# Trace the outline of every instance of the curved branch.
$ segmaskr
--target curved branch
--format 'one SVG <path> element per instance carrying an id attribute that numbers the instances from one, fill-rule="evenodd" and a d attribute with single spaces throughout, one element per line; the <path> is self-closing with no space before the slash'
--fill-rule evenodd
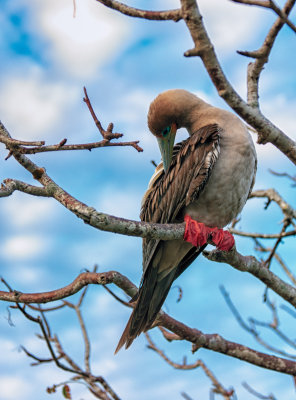
<path id="1" fill-rule="evenodd" d="M 249 198 L 267 198 L 268 202 L 267 206 L 272 201 L 273 201 L 278 204 L 278 205 L 287 218 L 296 218 L 296 210 L 289 205 L 275 189 L 269 188 L 271 189 L 258 190 L 254 191 L 250 194 Z"/>
<path id="2" fill-rule="evenodd" d="M 45 197 L 51 197 L 51 195 L 47 190 L 47 189 L 43 187 L 39 187 L 14 179 L 5 179 L 1 185 L 0 190 L 0 197 L 7 197 L 11 195 L 14 191 L 20 191 L 31 195 Z"/>
<path id="3" fill-rule="evenodd" d="M 98 2 L 109 8 L 113 9 L 119 12 L 128 16 L 150 20 L 172 20 L 177 22 L 182 18 L 180 9 L 169 10 L 165 11 L 152 11 L 144 10 L 128 6 L 115 0 L 95 0 Z"/>
<path id="4" fill-rule="evenodd" d="M 39 167 L 27 157 L 15 149 L 10 151 L 14 157 L 27 171 L 31 173 L 33 177 L 41 183 L 45 190 L 39 192 L 46 194 L 47 197 L 52 197 L 86 223 L 100 230 L 132 236 L 145 237 L 153 237 L 165 240 L 179 239 L 183 237 L 184 233 L 185 224 L 158 224 L 135 221 L 116 217 L 106 214 L 98 212 L 93 208 L 89 207 L 72 196 L 55 183 L 47 174 L 44 168 Z M 17 185 L 19 181 L 10 180 L 5 180 L 5 182 L 10 184 L 8 189 L 4 187 L 0 188 L 0 194 L 2 190 L 2 196 L 8 196 L 15 190 L 19 190 L 27 192 L 31 189 L 36 192 L 38 191 L 35 186 L 24 184 Z M 2 123 L 0 123 L 0 134 L 10 138 L 10 135 Z M 24 185 L 27 185 L 27 190 Z"/>
<path id="5" fill-rule="evenodd" d="M 236 3 L 244 4 L 248 5 L 252 5 L 261 7 L 273 10 L 296 34 L 296 26 L 289 20 L 284 12 L 277 6 L 273 0 L 230 0 Z"/>
<path id="6" fill-rule="evenodd" d="M 0 135 L 0 141 L 6 145 L 9 146 L 20 146 L 18 145 L 25 146 L 43 146 L 45 143 L 45 141 L 24 141 L 6 137 L 7 136 Z"/>
<path id="7" fill-rule="evenodd" d="M 0 291 L 0 300 L 5 301 L 19 303 L 29 304 L 33 303 L 37 304 L 46 303 L 66 298 L 76 293 L 89 284 L 95 284 L 104 285 L 112 283 L 116 285 L 132 297 L 136 294 L 137 288 L 128 278 L 115 271 L 108 271 L 110 272 L 102 273 L 88 272 L 82 273 L 70 284 L 62 288 L 47 292 L 37 293 L 24 293 L 14 290 L 8 292 Z M 1 277 L 1 281 L 6 284 L 5 280 Z"/>
<path id="8" fill-rule="evenodd" d="M 296 289 L 292 286 L 282 280 L 276 275 L 266 267 L 264 263 L 258 261 L 255 257 L 251 256 L 244 256 L 237 252 L 234 247 L 230 252 L 224 252 L 216 250 L 210 252 L 206 251 L 203 251 L 203 255 L 207 258 L 212 261 L 223 263 L 227 263 L 234 268 L 241 271 L 250 273 L 270 288 L 280 296 L 291 304 L 296 308 Z"/>
<path id="9" fill-rule="evenodd" d="M 168 357 L 166 355 L 160 348 L 158 348 L 152 340 L 148 332 L 145 332 L 145 335 L 149 344 L 147 347 L 152 350 L 156 352 L 161 358 L 175 369 L 186 370 L 191 370 L 200 367 L 202 368 L 204 372 L 212 382 L 215 392 L 221 394 L 225 400 L 231 400 L 231 398 L 234 393 L 234 389 L 226 390 L 210 370 L 201 359 L 196 360 L 193 364 L 187 364 L 185 359 L 182 364 L 174 362 Z"/>
<path id="10" fill-rule="evenodd" d="M 213 46 L 202 21 L 202 18 L 195 0 L 181 0 L 182 9 L 182 16 L 189 30 L 195 46 L 194 49 L 185 52 L 184 56 L 199 56 L 201 59 L 218 93 L 234 111 L 258 132 L 258 143 L 265 143 L 269 142 L 273 144 L 291 160 L 296 165 L 296 143 L 283 132 L 269 121 L 266 117 L 262 115 L 259 109 L 251 104 L 247 104 L 238 94 L 230 84 L 225 75 L 219 62 Z"/>
<path id="11" fill-rule="evenodd" d="M 253 106 L 259 108 L 259 89 L 258 84 L 260 75 L 264 68 L 264 65 L 268 62 L 271 51 L 277 37 L 285 22 L 280 16 L 274 23 L 270 29 L 260 49 L 252 52 L 245 52 L 239 51 L 238 53 L 245 56 L 255 58 L 255 61 L 248 65 L 248 73 L 247 77 L 248 85 L 248 103 Z M 283 8 L 282 14 L 283 14 L 287 17 L 291 11 L 295 3 L 295 0 L 287 0 Z"/>
<path id="12" fill-rule="evenodd" d="M 197 351 L 200 348 L 204 348 L 233 357 L 260 367 L 295 376 L 296 374 L 296 362 L 282 358 L 266 354 L 252 349 L 246 346 L 226 340 L 221 336 L 217 334 L 206 334 L 196 329 L 191 328 L 176 320 L 166 314 L 159 315 L 159 324 L 178 335 L 185 340 L 193 343 L 193 352 Z"/>
<path id="13" fill-rule="evenodd" d="M 246 346 L 226 340 L 217 334 L 205 334 L 197 329 L 193 329 L 174 319 L 161 311 L 157 318 L 156 324 L 160 325 L 174 333 L 182 339 L 193 343 L 193 353 L 200 348 L 204 348 L 242 360 L 261 367 L 292 375 L 296 375 L 296 362 L 258 352 Z M 16 302 L 19 308 L 24 314 L 28 316 L 24 309 L 18 303 L 45 303 L 49 301 L 58 300 L 76 293 L 83 287 L 89 284 L 107 284 L 114 283 L 123 290 L 132 298 L 137 290 L 136 286 L 125 277 L 116 271 L 110 271 L 105 273 L 82 273 L 69 285 L 63 288 L 51 292 L 26 294 L 15 291 L 5 292 L 0 292 L 0 299 L 8 301 Z M 39 323 L 41 318 L 33 320 Z M 9 287 L 3 279 L 1 280 Z M 63 354 L 62 350 L 58 353 Z"/>
<path id="14" fill-rule="evenodd" d="M 93 208 L 86 205 L 73 197 L 56 184 L 46 173 L 44 168 L 40 168 L 27 157 L 13 150 L 13 157 L 38 180 L 46 189 L 49 194 L 86 223 L 100 230 L 132 236 L 158 238 L 164 240 L 181 239 L 184 235 L 185 224 L 158 224 L 134 221 L 112 216 L 98 212 Z M 225 262 L 237 269 L 251 273 L 286 300 L 296 307 L 296 290 L 290 285 L 284 282 L 270 271 L 261 263 L 253 257 L 248 256 L 244 257 L 233 248 L 230 252 L 224 252 L 216 251 L 209 253 L 205 252 L 206 257 L 214 261 Z M 4 126 L 0 124 L 0 128 L 4 132 L 6 136 L 10 137 Z"/>

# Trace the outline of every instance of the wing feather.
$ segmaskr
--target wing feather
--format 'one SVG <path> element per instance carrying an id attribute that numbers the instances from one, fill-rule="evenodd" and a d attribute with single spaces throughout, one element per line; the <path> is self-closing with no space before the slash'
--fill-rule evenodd
<path id="1" fill-rule="evenodd" d="M 143 198 L 140 217 L 142 221 L 161 223 L 168 223 L 181 222 L 183 219 L 184 208 L 193 201 L 197 199 L 205 185 L 210 175 L 210 173 L 219 155 L 219 140 L 221 132 L 221 128 L 216 124 L 211 124 L 200 129 L 193 134 L 187 139 L 175 145 L 171 164 L 169 170 L 165 174 L 162 163 L 157 166 L 156 170 L 149 183 L 149 186 Z M 143 239 L 143 268 L 145 272 L 152 259 L 160 240 L 152 239 Z"/>

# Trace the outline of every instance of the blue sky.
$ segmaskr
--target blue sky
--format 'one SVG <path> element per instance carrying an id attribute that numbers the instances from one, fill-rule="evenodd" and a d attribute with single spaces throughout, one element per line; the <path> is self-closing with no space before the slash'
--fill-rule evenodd
<path id="1" fill-rule="evenodd" d="M 90 0 L 77 0 L 77 15 L 74 19 L 71 0 L 32 1 L 17 0 L 13 2 L 2 0 L 0 15 L 1 36 L 0 115 L 2 121 L 13 136 L 25 140 L 44 139 L 48 143 L 57 143 L 66 136 L 69 144 L 98 140 L 98 133 L 83 101 L 83 86 L 87 87 L 93 105 L 103 125 L 114 122 L 116 131 L 125 133 L 124 140 L 139 140 L 145 152 L 140 154 L 131 148 L 105 148 L 90 152 L 48 153 L 32 157 L 57 183 L 74 196 L 103 212 L 138 220 L 141 199 L 154 168 L 149 160 L 160 161 L 156 140 L 147 132 L 146 115 L 150 103 L 159 92 L 176 87 L 192 91 L 211 103 L 221 107 L 228 108 L 217 95 L 198 58 L 185 59 L 182 54 L 192 46 L 190 36 L 183 23 L 142 21 L 119 15 Z M 16 192 L 12 197 L 0 200 L 0 272 L 15 289 L 32 292 L 51 290 L 69 283 L 84 269 L 98 264 L 100 271 L 118 270 L 138 284 L 141 274 L 141 240 L 97 231 L 85 225 L 52 199 L 33 198 Z M 181 399 L 180 392 L 185 391 L 194 399 L 208 398 L 209 382 L 201 370 L 184 372 L 174 370 L 146 348 L 145 337 L 140 337 L 128 351 L 122 351 L 115 357 L 113 353 L 130 312 L 115 301 L 101 287 L 91 287 L 83 309 L 92 342 L 93 372 L 104 376 L 123 399 Z M 262 350 L 259 345 L 238 327 L 220 294 L 219 285 L 224 284 L 245 317 L 254 316 L 266 320 L 270 317 L 262 300 L 264 286 L 254 279 L 227 266 L 211 263 L 201 256 L 179 280 L 184 292 L 183 300 L 176 304 L 177 290 L 171 289 L 165 308 L 175 317 L 207 333 L 220 333 L 226 338 Z M 237 54 L 236 50 L 253 50 L 260 46 L 270 25 L 275 18 L 272 13 L 262 9 L 239 6 L 226 0 L 199 1 L 205 22 L 227 76 L 242 96 L 246 94 L 245 71 L 249 60 Z M 28 358 L 17 350 L 22 343 L 32 352 L 47 356 L 46 350 L 34 334 L 37 330 L 15 311 L 12 316 L 15 327 L 10 327 L 7 322 L 7 303 L 0 305 L 0 400 L 61 398 L 59 394 L 49 396 L 45 391 L 46 387 L 66 379 L 67 375 L 51 366 L 30 367 Z M 262 111 L 289 135 L 295 138 L 295 56 L 295 35 L 287 27 L 281 33 L 262 76 L 260 93 Z M 188 343 L 167 344 L 154 330 L 152 336 L 172 359 L 180 362 L 186 353 L 190 362 L 200 356 L 226 387 L 234 386 L 240 400 L 249 399 L 250 395 L 240 385 L 245 380 L 257 390 L 265 394 L 272 392 L 281 399 L 292 398 L 294 391 L 290 377 L 263 370 L 203 349 L 192 357 Z M 294 202 L 295 192 L 288 181 L 271 176 L 267 168 L 294 173 L 294 166 L 277 150 L 267 145 L 257 147 L 259 166 L 255 189 L 276 187 L 288 201 Z M 273 204 L 264 212 L 264 201 L 250 200 L 243 212 L 240 227 L 246 230 L 272 232 L 278 230 L 282 216 Z M 51 322 L 68 350 L 82 362 L 81 339 L 72 310 L 58 312 Z M 11 159 L 3 162 L 6 152 L 2 146 L 0 150 L 1 162 L 0 179 L 15 178 L 33 183 L 31 177 Z M 253 254 L 253 246 L 250 240 L 237 238 L 237 248 L 244 254 Z M 294 261 L 293 240 L 286 240 L 283 255 L 286 261 Z M 179 6 L 177 1 L 149 1 L 149 7 L 172 8 Z M 82 385 L 71 385 L 75 398 L 92 399 Z M 284 314 L 283 319 L 289 329 L 294 321 Z M 146 7 L 146 1 L 128 2 L 139 7 Z M 273 270 L 281 275 L 278 266 L 274 263 Z M 279 306 L 283 302 L 273 296 Z M 281 345 L 272 337 L 273 345 Z"/>

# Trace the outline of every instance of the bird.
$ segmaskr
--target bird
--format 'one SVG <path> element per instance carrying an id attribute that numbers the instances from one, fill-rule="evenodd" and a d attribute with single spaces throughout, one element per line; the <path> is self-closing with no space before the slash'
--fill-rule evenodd
<path id="1" fill-rule="evenodd" d="M 166 240 L 151 238 L 143 238 L 143 273 L 138 292 L 131 300 L 131 304 L 134 308 L 116 349 L 115 354 L 123 345 L 127 348 L 131 345 L 135 338 L 152 327 L 173 283 L 197 257 L 204 250 L 209 236 L 220 250 L 230 251 L 235 242 L 229 231 L 223 230 L 241 211 L 247 200 L 254 184 L 257 165 L 256 151 L 250 134 L 245 124 L 233 113 L 210 105 L 192 93 L 182 89 L 172 89 L 159 94 L 150 104 L 148 115 L 148 128 L 157 139 L 163 161 L 157 166 L 142 200 L 140 217 L 142 221 L 157 223 L 179 223 L 186 221 L 184 239 Z M 189 137 L 174 145 L 176 133 L 182 127 L 188 131 Z"/>

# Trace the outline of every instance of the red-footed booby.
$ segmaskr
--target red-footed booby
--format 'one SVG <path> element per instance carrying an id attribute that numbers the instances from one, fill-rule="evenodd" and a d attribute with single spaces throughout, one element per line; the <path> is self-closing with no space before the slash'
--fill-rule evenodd
<path id="1" fill-rule="evenodd" d="M 193 94 L 184 90 L 176 89 L 162 93 L 151 103 L 148 114 L 148 125 L 150 130 L 157 138 L 163 160 L 157 167 L 142 201 L 140 220 L 157 223 L 173 223 L 186 222 L 184 239 L 165 241 L 157 239 L 143 239 L 143 274 L 138 294 L 130 301 L 134 303 L 134 309 L 118 344 L 116 352 L 124 345 L 127 349 L 136 337 L 142 332 L 151 328 L 174 280 L 192 263 L 205 247 L 209 236 L 219 249 L 227 251 L 233 247 L 234 240 L 230 232 L 221 230 L 240 213 L 253 187 L 256 170 L 256 154 L 253 142 L 247 129 L 240 119 L 230 112 L 211 106 Z M 176 130 L 183 127 L 189 132 L 189 138 L 174 146 Z"/>

